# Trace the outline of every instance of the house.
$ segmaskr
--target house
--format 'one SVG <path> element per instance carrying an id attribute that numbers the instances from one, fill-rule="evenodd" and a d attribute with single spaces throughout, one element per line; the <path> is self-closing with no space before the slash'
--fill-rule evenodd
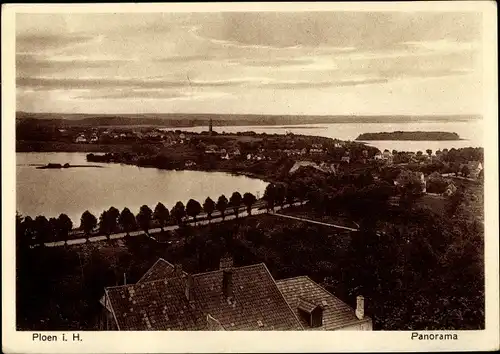
<path id="1" fill-rule="evenodd" d="M 94 134 L 91 136 L 90 142 L 95 143 L 98 141 L 98 136 Z"/>
<path id="2" fill-rule="evenodd" d="M 191 167 L 196 166 L 196 163 L 194 161 L 190 160 L 189 160 L 185 162 L 185 167 Z"/>
<path id="3" fill-rule="evenodd" d="M 423 173 L 421 172 L 415 172 L 408 170 L 404 170 L 396 177 L 398 178 L 394 181 L 394 185 L 404 187 L 410 183 L 410 182 L 417 181 L 420 183 L 421 192 L 426 194 L 426 190 L 427 182 Z"/>
<path id="4" fill-rule="evenodd" d="M 212 145 L 212 146 L 207 147 L 205 151 L 205 154 L 215 154 L 219 153 L 218 148 L 216 145 Z"/>
<path id="5" fill-rule="evenodd" d="M 470 177 L 474 178 L 478 178 L 478 177 L 480 173 L 483 169 L 483 166 L 481 162 L 479 161 L 469 161 L 467 165 L 469 169 L 469 171 Z"/>
<path id="6" fill-rule="evenodd" d="M 322 154 L 324 151 L 321 149 L 320 149 L 313 148 L 308 151 L 312 154 Z"/>
<path id="7" fill-rule="evenodd" d="M 343 156 L 341 159 L 342 162 L 350 163 L 350 157 L 348 156 Z"/>
<path id="8" fill-rule="evenodd" d="M 136 284 L 107 287 L 101 302 L 103 310 L 100 320 L 101 329 L 110 330 L 287 330 L 372 330 L 372 320 L 364 314 L 364 302 L 359 299 L 356 311 L 317 284 L 308 277 L 299 277 L 275 281 L 264 263 L 234 268 L 231 257 L 221 258 L 219 270 L 195 274 L 189 274 L 183 271 L 181 266 L 171 264 L 160 258 Z"/>
<path id="9" fill-rule="evenodd" d="M 301 276 L 297 277 L 275 281 L 287 302 L 294 311 L 305 330 L 372 330 L 372 320 L 364 315 L 364 299 L 361 295 L 357 297 L 358 305 L 356 311 L 319 285 L 307 276 Z"/>
<path id="10" fill-rule="evenodd" d="M 75 140 L 76 143 L 86 143 L 87 141 L 87 140 L 84 135 L 79 135 Z"/>
<path id="11" fill-rule="evenodd" d="M 450 196 L 453 195 L 457 190 L 457 188 L 451 181 L 446 188 L 444 193 L 442 194 L 446 196 Z"/>

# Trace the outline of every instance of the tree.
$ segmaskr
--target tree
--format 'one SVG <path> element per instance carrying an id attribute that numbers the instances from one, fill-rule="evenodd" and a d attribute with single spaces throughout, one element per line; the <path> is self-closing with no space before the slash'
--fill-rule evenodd
<path id="1" fill-rule="evenodd" d="M 101 233 L 107 236 L 108 240 L 110 240 L 110 234 L 111 232 L 109 224 L 109 220 L 108 211 L 106 211 L 106 210 L 102 212 L 99 218 L 99 224 L 98 222 L 99 228 L 99 233 Z"/>
<path id="2" fill-rule="evenodd" d="M 36 243 L 36 232 L 35 223 L 33 219 L 29 216 L 27 216 L 22 219 L 22 223 L 21 227 L 19 231 L 21 236 L 24 237 L 24 240 L 20 240 L 20 245 L 28 245 L 26 246 L 32 245 L 35 241 Z"/>
<path id="3" fill-rule="evenodd" d="M 142 205 L 144 206 L 141 206 L 136 218 L 138 225 L 147 233 L 150 227 L 151 222 L 153 214 L 153 211 L 146 205 Z"/>
<path id="4" fill-rule="evenodd" d="M 286 195 L 285 199 L 287 203 L 291 205 L 294 202 L 297 195 L 297 186 L 293 183 L 292 183 L 288 185 L 286 189 Z"/>
<path id="5" fill-rule="evenodd" d="M 35 218 L 34 223 L 35 236 L 37 241 L 42 248 L 48 240 L 49 239 L 49 235 L 51 231 L 49 222 L 45 216 L 40 216 L 40 215 Z"/>
<path id="6" fill-rule="evenodd" d="M 456 213 L 458 209 L 463 202 L 465 198 L 464 192 L 461 188 L 454 193 L 448 197 L 445 207 L 446 212 L 449 218 L 453 217 Z"/>
<path id="7" fill-rule="evenodd" d="M 134 216 L 132 212 L 127 208 L 124 208 L 121 213 L 118 219 L 119 223 L 127 234 L 127 236 L 129 236 L 129 232 L 134 229 L 136 225 L 136 221 Z"/>
<path id="8" fill-rule="evenodd" d="M 62 213 L 63 214 L 60 214 L 57 220 L 57 224 L 58 234 L 59 238 L 60 238 L 65 241 L 65 244 L 67 244 L 69 233 L 72 229 L 73 228 L 73 224 L 71 220 L 66 214 Z"/>
<path id="9" fill-rule="evenodd" d="M 423 195 L 422 185 L 420 181 L 416 180 L 410 180 L 401 188 L 400 205 L 408 210 L 410 210 L 413 206 L 419 197 Z"/>
<path id="10" fill-rule="evenodd" d="M 201 204 L 197 201 L 193 199 L 189 199 L 189 200 L 186 205 L 186 213 L 187 215 L 192 217 L 194 221 L 195 223 L 197 215 L 199 215 L 202 209 Z"/>
<path id="11" fill-rule="evenodd" d="M 236 217 L 238 217 L 239 208 L 241 204 L 242 200 L 242 197 L 240 193 L 239 192 L 235 192 L 231 195 L 230 199 L 230 203 L 234 210 Z"/>
<path id="12" fill-rule="evenodd" d="M 167 222 L 169 218 L 169 212 L 165 205 L 160 202 L 156 205 L 153 215 L 154 219 L 157 220 L 163 232 L 163 229 Z"/>
<path id="13" fill-rule="evenodd" d="M 216 204 L 216 208 L 221 214 L 223 221 L 225 217 L 225 211 L 228 205 L 228 201 L 226 197 L 223 195 L 221 195 L 218 199 L 217 203 Z"/>
<path id="14" fill-rule="evenodd" d="M 53 217 L 52 217 L 48 219 L 49 223 L 49 230 L 50 228 L 49 236 L 49 240 L 53 241 L 57 241 L 58 239 L 57 237 L 59 233 L 58 231 L 58 227 L 57 218 Z"/>
<path id="15" fill-rule="evenodd" d="M 173 216 L 176 221 L 178 225 L 181 225 L 182 221 L 186 214 L 184 205 L 182 202 L 178 201 L 172 209 L 171 211 L 171 215 Z"/>
<path id="16" fill-rule="evenodd" d="M 417 151 L 416 155 L 418 156 L 422 156 L 423 155 L 422 151 Z"/>
<path id="17" fill-rule="evenodd" d="M 275 200 L 277 204 L 282 205 L 284 203 L 286 195 L 286 185 L 283 183 L 277 183 L 275 186 Z"/>
<path id="18" fill-rule="evenodd" d="M 203 209 L 206 214 L 207 214 L 209 221 L 210 221 L 212 217 L 212 213 L 214 212 L 215 208 L 215 202 L 209 197 L 207 197 L 203 205 Z"/>
<path id="19" fill-rule="evenodd" d="M 468 166 L 469 165 L 463 165 L 463 167 L 461 169 L 462 176 L 467 177 L 470 175 L 470 170 Z"/>
<path id="20" fill-rule="evenodd" d="M 248 215 L 251 215 L 252 208 L 253 204 L 257 201 L 256 197 L 251 193 L 248 193 L 248 192 L 243 195 L 243 204 L 246 206 Z"/>
<path id="21" fill-rule="evenodd" d="M 276 190 L 275 185 L 271 183 L 266 187 L 265 192 L 263 198 L 267 203 L 267 209 L 270 210 L 274 210 L 274 206 L 276 198 Z"/>
<path id="22" fill-rule="evenodd" d="M 432 150 L 431 149 L 427 149 L 426 152 L 427 153 L 430 158 L 432 154 Z"/>
<path id="23" fill-rule="evenodd" d="M 81 227 L 87 237 L 87 243 L 89 239 L 89 236 L 92 231 L 97 225 L 97 220 L 95 216 L 87 210 L 82 214 L 81 219 Z"/>
<path id="24" fill-rule="evenodd" d="M 112 207 L 109 208 L 108 211 L 107 215 L 109 219 L 109 225 L 111 232 L 112 232 L 116 231 L 118 224 L 118 219 L 120 215 L 120 213 L 118 209 L 112 206 Z"/>

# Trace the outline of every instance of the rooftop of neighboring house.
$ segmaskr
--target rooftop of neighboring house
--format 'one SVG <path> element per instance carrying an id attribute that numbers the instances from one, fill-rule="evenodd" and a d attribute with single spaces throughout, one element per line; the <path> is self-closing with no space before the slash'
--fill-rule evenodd
<path id="1" fill-rule="evenodd" d="M 275 281 L 264 263 L 248 266 L 234 267 L 232 257 L 223 257 L 220 262 L 220 270 L 190 275 L 179 265 L 174 265 L 160 257 L 136 284 L 108 287 L 101 302 L 113 315 L 119 330 L 311 330 L 335 330 L 350 326 L 369 323 L 371 329 L 371 319 L 366 316 L 359 320 L 353 309 L 306 276 L 291 278 Z"/>
<path id="2" fill-rule="evenodd" d="M 161 260 L 154 265 L 137 284 L 133 284 L 106 288 L 105 293 L 110 308 L 120 330 L 204 330 L 214 327 L 215 322 L 220 329 L 231 330 L 301 330 L 302 326 L 295 314 L 287 303 L 266 266 L 262 264 L 240 267 L 232 267 L 204 273 L 159 279 L 155 278 L 176 274 L 168 262 Z"/>
<path id="3" fill-rule="evenodd" d="M 345 327 L 372 321 L 369 317 L 365 316 L 361 320 L 356 317 L 355 312 L 351 307 L 326 290 L 307 276 L 299 276 L 299 277 L 277 280 L 276 283 L 290 306 L 294 310 L 302 325 L 307 330 L 315 329 L 318 330 L 337 330 Z M 318 307 L 322 312 L 322 325 L 314 329 L 311 325 L 309 314 Z"/>
<path id="4" fill-rule="evenodd" d="M 469 161 L 468 164 L 467 164 L 470 169 L 475 169 L 473 170 L 481 169 L 482 167 L 482 165 L 480 161 Z"/>
<path id="5" fill-rule="evenodd" d="M 178 265 L 174 265 L 170 263 L 162 258 L 159 258 L 153 265 L 141 278 L 137 283 L 141 283 L 169 278 L 180 276 L 187 276 L 187 273 Z"/>

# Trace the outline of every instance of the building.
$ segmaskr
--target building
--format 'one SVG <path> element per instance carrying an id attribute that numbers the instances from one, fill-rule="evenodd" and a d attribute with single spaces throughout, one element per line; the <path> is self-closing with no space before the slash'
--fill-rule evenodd
<path id="1" fill-rule="evenodd" d="M 418 171 L 416 172 L 408 170 L 403 170 L 397 177 L 395 181 L 394 180 L 394 185 L 404 187 L 414 182 L 420 184 L 420 190 L 422 193 L 426 193 L 427 189 L 427 182 L 423 173 Z"/>
<path id="2" fill-rule="evenodd" d="M 474 178 L 478 178 L 481 171 L 483 170 L 483 166 L 481 162 L 479 161 L 469 161 L 467 165 L 469 170 L 470 177 Z"/>
<path id="3" fill-rule="evenodd" d="M 341 161 L 346 163 L 350 163 L 350 157 L 348 156 L 342 156 Z"/>
<path id="4" fill-rule="evenodd" d="M 76 143 L 86 143 L 87 141 L 87 140 L 84 135 L 79 135 L 75 140 Z"/>
<path id="5" fill-rule="evenodd" d="M 450 182 L 446 188 L 444 193 L 442 194 L 446 196 L 450 196 L 452 195 L 457 191 L 457 187 L 452 183 L 454 182 Z"/>
<path id="6" fill-rule="evenodd" d="M 278 287 L 284 296 L 287 302 L 294 311 L 305 330 L 313 330 L 317 329 L 326 330 L 372 330 L 372 320 L 368 317 L 364 316 L 364 298 L 358 295 L 357 302 L 358 302 L 357 311 L 355 311 L 349 306 L 337 298 L 307 276 L 300 276 L 298 277 L 285 279 L 276 281 Z"/>
<path id="7" fill-rule="evenodd" d="M 191 275 L 182 270 L 181 266 L 173 265 L 160 258 L 136 284 L 130 284 L 105 288 L 105 293 L 101 301 L 103 311 L 100 321 L 101 329 L 108 330 L 309 330 L 372 330 L 372 320 L 364 314 L 364 300 L 358 296 L 358 306 L 356 311 L 328 292 L 308 277 L 299 277 L 275 281 L 264 263 L 234 268 L 232 258 L 222 258 L 218 270 Z"/>

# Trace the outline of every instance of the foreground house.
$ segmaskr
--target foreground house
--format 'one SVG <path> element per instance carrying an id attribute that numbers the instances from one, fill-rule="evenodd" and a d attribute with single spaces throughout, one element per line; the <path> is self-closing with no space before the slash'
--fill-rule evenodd
<path id="1" fill-rule="evenodd" d="M 307 277 L 299 277 L 275 281 L 264 263 L 234 268 L 230 258 L 222 258 L 219 270 L 191 275 L 183 271 L 180 266 L 175 266 L 162 259 L 158 260 L 136 284 L 132 284 L 105 288 L 105 293 L 101 301 L 104 308 L 100 323 L 102 330 L 296 330 L 372 330 L 372 320 L 364 315 L 364 306 L 362 297 L 358 297 L 358 305 L 356 311 Z"/>

